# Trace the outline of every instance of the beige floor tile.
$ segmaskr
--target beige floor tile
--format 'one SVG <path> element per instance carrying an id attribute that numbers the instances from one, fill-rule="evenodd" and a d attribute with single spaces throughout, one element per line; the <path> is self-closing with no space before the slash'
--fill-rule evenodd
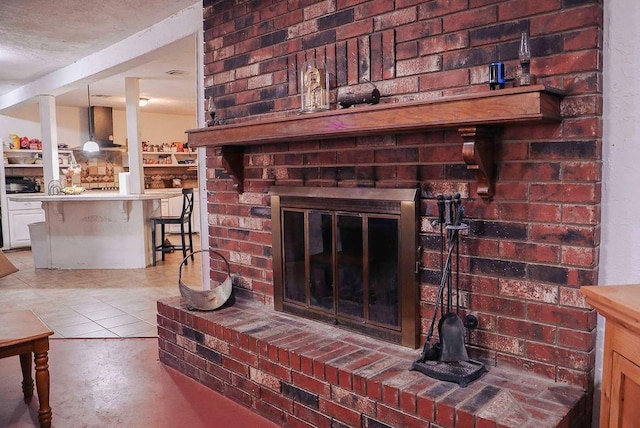
<path id="1" fill-rule="evenodd" d="M 112 306 L 108 306 L 110 307 L 101 310 L 93 311 L 95 312 L 85 314 L 86 317 L 94 321 L 97 321 L 109 318 L 117 317 L 118 316 L 125 315 L 125 312 Z"/>
<path id="2" fill-rule="evenodd" d="M 117 327 L 129 324 L 140 322 L 141 320 L 132 315 L 128 314 L 125 314 L 114 317 L 106 318 L 105 319 L 97 320 L 96 323 L 108 329 L 112 329 L 113 327 Z"/>
<path id="3" fill-rule="evenodd" d="M 105 329 L 101 326 L 93 322 L 87 322 L 85 323 L 68 326 L 56 328 L 54 330 L 66 338 L 72 337 L 76 337 L 90 333 L 104 331 Z"/>
<path id="4" fill-rule="evenodd" d="M 99 311 L 108 310 L 114 309 L 113 306 L 107 304 L 103 302 L 97 301 L 97 298 L 95 303 L 87 304 L 74 304 L 69 306 L 80 314 L 87 316 L 91 314 Z"/>
<path id="5" fill-rule="evenodd" d="M 120 336 L 108 330 L 99 330 L 101 331 L 92 332 L 79 335 L 78 335 L 73 338 L 119 338 Z"/>
<path id="6" fill-rule="evenodd" d="M 148 323 L 141 321 L 139 321 L 134 323 L 123 325 L 108 329 L 121 337 L 148 337 L 143 335 L 141 336 L 137 336 L 140 334 L 149 334 L 148 331 L 153 331 L 155 335 L 156 327 Z"/>
<path id="7" fill-rule="evenodd" d="M 33 309 L 55 333 L 53 337 L 155 337 L 157 333 L 156 320 L 157 300 L 179 295 L 178 282 L 178 272 L 182 257 L 176 253 L 166 254 L 166 262 L 158 262 L 157 266 L 143 269 L 73 270 L 34 269 L 31 250 L 7 251 L 6 256 L 21 270 L 0 279 L 0 310 Z M 195 288 L 200 286 L 201 261 L 197 254 L 195 262 L 183 267 L 182 278 L 184 283 Z"/>
<path id="8" fill-rule="evenodd" d="M 92 321 L 80 314 L 74 312 L 62 315 L 51 317 L 47 317 L 39 315 L 43 322 L 54 329 L 57 329 L 86 323 Z"/>

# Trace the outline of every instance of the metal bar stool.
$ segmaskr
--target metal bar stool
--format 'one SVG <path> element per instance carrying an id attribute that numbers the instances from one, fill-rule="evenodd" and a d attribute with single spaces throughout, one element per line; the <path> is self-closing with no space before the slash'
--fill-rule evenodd
<path id="1" fill-rule="evenodd" d="M 192 215 L 194 203 L 194 196 L 192 188 L 182 188 L 183 199 L 182 210 L 180 216 L 162 216 L 150 218 L 152 230 L 152 241 L 153 255 L 152 259 L 154 267 L 156 264 L 157 256 L 156 252 L 161 251 L 163 262 L 165 259 L 165 253 L 181 249 L 183 254 L 183 259 L 187 259 L 187 250 L 192 251 L 193 247 L 192 230 Z M 166 245 L 165 225 L 180 225 L 181 246 Z M 156 240 L 156 230 L 158 225 L 160 225 L 161 231 L 161 242 L 159 245 Z M 189 245 L 186 244 L 186 239 L 188 233 Z M 193 252 L 190 259 L 194 260 Z M 185 231 L 185 225 L 189 228 Z"/>

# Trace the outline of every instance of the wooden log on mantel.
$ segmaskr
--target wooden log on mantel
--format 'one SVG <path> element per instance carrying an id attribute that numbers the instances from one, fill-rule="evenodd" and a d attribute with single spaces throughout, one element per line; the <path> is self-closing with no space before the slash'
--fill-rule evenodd
<path id="1" fill-rule="evenodd" d="M 437 98 L 417 102 L 380 104 L 349 109 L 341 109 L 315 113 L 263 116 L 258 120 L 248 119 L 239 123 L 187 130 L 190 147 L 219 147 L 232 146 L 240 148 L 233 151 L 233 159 L 224 159 L 225 167 L 237 172 L 243 169 L 241 152 L 244 146 L 289 142 L 362 136 L 385 133 L 389 134 L 452 128 L 464 129 L 465 147 L 463 157 L 469 168 L 475 170 L 482 189 L 480 196 L 488 200 L 492 197 L 493 175 L 487 168 L 493 167 L 491 142 L 483 137 L 482 148 L 475 149 L 475 140 L 467 138 L 469 126 L 487 129 L 510 124 L 561 120 L 560 109 L 561 93 L 541 85 L 530 86 Z M 482 131 L 473 135 L 483 135 L 487 133 Z M 236 180 L 237 189 L 243 188 Z"/>

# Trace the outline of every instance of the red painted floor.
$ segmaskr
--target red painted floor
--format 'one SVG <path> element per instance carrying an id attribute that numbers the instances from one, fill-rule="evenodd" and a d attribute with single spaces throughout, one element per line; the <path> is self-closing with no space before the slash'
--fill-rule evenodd
<path id="1" fill-rule="evenodd" d="M 51 378 L 51 389 L 50 400 L 53 412 L 53 427 L 63 428 L 84 427 L 151 427 L 155 428 L 170 427 L 215 427 L 274 428 L 278 426 L 172 369 L 165 366 L 158 361 L 157 339 L 50 339 L 49 363 Z M 35 397 L 29 406 L 22 400 L 20 363 L 18 357 L 0 358 L 0 427 L 37 427 L 38 402 Z"/>

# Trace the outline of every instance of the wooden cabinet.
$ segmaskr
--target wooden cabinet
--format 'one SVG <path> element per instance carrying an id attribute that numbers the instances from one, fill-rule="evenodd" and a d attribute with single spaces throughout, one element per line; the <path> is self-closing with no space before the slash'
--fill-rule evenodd
<path id="1" fill-rule="evenodd" d="M 602 391 L 600 409 L 600 428 L 629 428 L 638 426 L 640 419 L 640 285 L 627 285 L 625 286 L 598 286 L 582 287 L 581 291 L 586 297 L 587 302 L 606 318 L 603 367 Z"/>

